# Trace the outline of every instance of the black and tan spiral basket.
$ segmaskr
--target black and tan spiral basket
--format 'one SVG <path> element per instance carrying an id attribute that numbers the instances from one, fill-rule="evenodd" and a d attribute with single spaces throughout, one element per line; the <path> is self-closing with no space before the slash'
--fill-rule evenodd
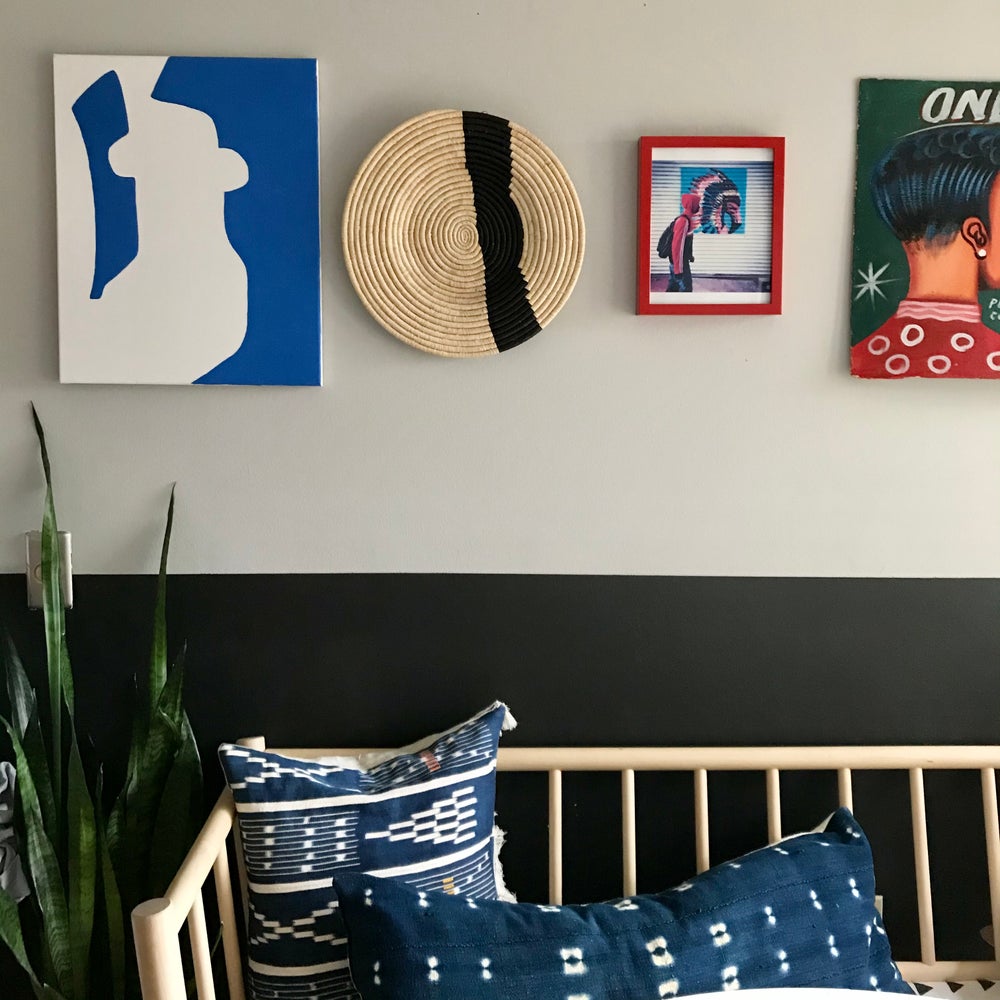
<path id="1" fill-rule="evenodd" d="M 349 275 L 362 302 L 384 328 L 410 345 L 435 354 L 451 356 L 493 355 L 521 344 L 547 325 L 569 297 L 581 269 L 585 242 L 582 212 L 572 181 L 554 154 L 530 132 L 501 118 L 477 112 L 442 110 L 426 113 L 401 124 L 374 148 L 360 167 L 347 196 L 343 226 L 344 249 Z"/>

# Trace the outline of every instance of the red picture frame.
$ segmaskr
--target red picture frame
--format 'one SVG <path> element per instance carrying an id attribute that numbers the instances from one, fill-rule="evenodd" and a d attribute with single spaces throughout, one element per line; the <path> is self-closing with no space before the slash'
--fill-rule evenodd
<path id="1" fill-rule="evenodd" d="M 686 314 L 781 314 L 785 142 L 784 137 L 644 136 L 639 139 L 636 312 L 641 315 Z M 673 256 L 681 258 L 675 269 Z"/>

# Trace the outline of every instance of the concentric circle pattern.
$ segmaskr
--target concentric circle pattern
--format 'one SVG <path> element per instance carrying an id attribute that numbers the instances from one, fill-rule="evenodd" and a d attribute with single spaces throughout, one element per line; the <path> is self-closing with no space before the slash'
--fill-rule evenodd
<path id="1" fill-rule="evenodd" d="M 348 193 L 343 222 L 343 243 L 348 270 L 357 293 L 374 318 L 393 335 L 422 350 L 445 356 L 472 356 L 497 353 L 518 345 L 549 323 L 568 298 L 580 272 L 584 250 L 584 225 L 579 201 L 568 174 L 550 150 L 528 131 L 503 119 L 480 113 L 445 110 L 429 112 L 403 123 L 376 146 L 362 164 Z"/>

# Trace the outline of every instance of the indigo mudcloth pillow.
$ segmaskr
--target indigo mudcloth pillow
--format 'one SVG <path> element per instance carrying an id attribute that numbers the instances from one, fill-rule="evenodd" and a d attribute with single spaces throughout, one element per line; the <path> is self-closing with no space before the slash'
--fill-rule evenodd
<path id="1" fill-rule="evenodd" d="M 874 879 L 869 845 L 853 816 L 842 808 L 830 818 L 822 832 L 803 834 L 716 867 L 664 893 L 583 906 L 512 904 L 416 893 L 407 886 L 347 873 L 336 882 L 350 938 L 350 959 L 354 982 L 365 1000 L 610 1000 L 670 997 L 703 992 L 771 987 L 835 987 L 910 993 L 893 962 L 883 925 L 874 905 Z"/>
<path id="2" fill-rule="evenodd" d="M 298 1000 L 307 996 L 333 1000 L 356 998 L 348 970 L 346 935 L 334 888 L 334 876 L 344 871 L 370 872 L 406 883 L 425 896 L 441 890 L 472 899 L 496 899 L 498 894 L 493 835 L 496 757 L 499 732 L 514 725 L 504 705 L 497 703 L 456 728 L 397 751 L 366 754 L 359 758 L 298 759 L 226 744 L 219 749 L 221 762 L 235 800 L 249 888 L 248 968 L 247 985 L 254 1000 Z"/>

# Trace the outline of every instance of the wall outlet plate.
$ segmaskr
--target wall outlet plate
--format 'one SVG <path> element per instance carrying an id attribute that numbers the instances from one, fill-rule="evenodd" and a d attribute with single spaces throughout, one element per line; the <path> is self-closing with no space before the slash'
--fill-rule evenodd
<path id="1" fill-rule="evenodd" d="M 27 599 L 29 608 L 41 608 L 43 604 L 41 577 L 41 531 L 36 531 L 25 532 L 26 546 L 26 565 Z M 71 532 L 58 531 L 60 554 L 63 598 L 65 607 L 70 610 L 73 606 L 72 562 L 71 557 Z"/>

